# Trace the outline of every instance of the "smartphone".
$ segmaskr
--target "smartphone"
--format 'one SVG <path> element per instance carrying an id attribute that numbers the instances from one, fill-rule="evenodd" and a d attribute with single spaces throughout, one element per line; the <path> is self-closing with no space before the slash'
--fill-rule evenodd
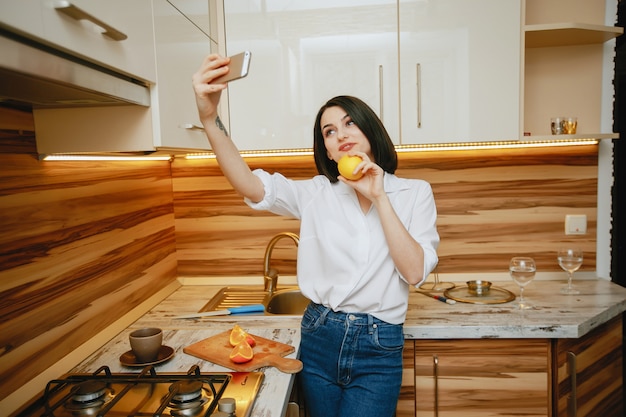
<path id="1" fill-rule="evenodd" d="M 251 51 L 245 51 L 238 54 L 230 57 L 229 69 L 230 69 L 228 73 L 212 81 L 212 83 L 225 83 L 245 77 L 248 73 L 250 64 L 251 56 Z"/>

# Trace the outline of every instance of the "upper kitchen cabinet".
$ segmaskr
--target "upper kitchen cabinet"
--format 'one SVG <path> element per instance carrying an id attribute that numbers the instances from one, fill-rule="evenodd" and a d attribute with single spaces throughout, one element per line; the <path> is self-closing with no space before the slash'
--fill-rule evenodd
<path id="1" fill-rule="evenodd" d="M 240 149 L 310 148 L 312 144 L 312 129 L 316 113 L 323 102 L 336 95 L 347 94 L 362 98 L 380 116 L 396 144 L 408 144 L 513 139 L 519 137 L 521 0 L 352 1 L 295 2 L 240 0 L 223 2 L 225 21 L 225 53 L 231 55 L 244 50 L 253 51 L 250 76 L 228 86 L 230 132 Z"/>
<path id="2" fill-rule="evenodd" d="M 521 4 L 519 0 L 438 0 L 434 1 L 402 0 L 399 4 L 400 74 L 401 144 L 412 144 L 503 140 L 517 139 L 519 135 L 519 125 Z"/>
<path id="3" fill-rule="evenodd" d="M 535 137 L 551 135 L 550 122 L 551 117 L 573 116 L 578 118 L 577 134 L 572 137 L 618 137 L 612 133 L 612 106 L 613 42 L 607 42 L 623 33 L 623 28 L 615 27 L 616 15 L 616 2 L 603 0 L 525 0 L 525 38 L 523 113 L 523 131 Z"/>
<path id="4" fill-rule="evenodd" d="M 123 0 L 109 0 L 105 2 L 96 2 L 88 0 L 55 1 L 45 0 L 22 0 L 18 2 L 10 0 L 0 0 L 0 26 L 10 31 L 34 40 L 40 43 L 114 71 L 145 82 L 154 82 L 156 77 L 153 30 L 151 10 L 151 0 L 135 0 L 131 2 Z"/>
<path id="5" fill-rule="evenodd" d="M 209 12 L 207 0 L 170 1 L 164 0 L 149 0 L 144 6 L 144 15 L 150 18 L 153 60 L 145 63 L 146 67 L 155 66 L 155 82 L 150 84 L 150 106 L 127 105 L 123 106 L 99 106 L 60 108 L 34 108 L 33 112 L 37 134 L 37 146 L 40 154 L 68 153 L 142 152 L 164 151 L 168 153 L 203 150 L 209 149 L 209 144 L 200 124 L 191 81 L 191 77 L 207 54 L 217 45 L 211 43 L 208 31 Z"/>
<path id="6" fill-rule="evenodd" d="M 230 83 L 227 90 L 228 114 L 222 114 L 238 147 L 243 150 L 312 148 L 314 119 L 319 108 L 329 99 L 338 95 L 354 95 L 365 101 L 381 116 L 394 138 L 398 138 L 397 60 L 396 0 L 288 2 L 271 0 L 261 2 L 253 0 L 217 0 L 224 6 L 225 32 L 217 35 L 225 40 L 223 53 L 233 55 L 245 50 L 252 51 L 250 72 L 246 78 Z"/>
<path id="7" fill-rule="evenodd" d="M 217 45 L 211 44 L 209 22 L 208 0 L 154 0 L 154 18 L 157 65 L 157 83 L 154 91 L 158 98 L 158 107 L 155 111 L 154 147 L 158 149 L 173 149 L 205 150 L 209 149 L 209 143 L 199 120 L 191 79 L 192 74 L 199 68 L 203 60 Z"/>

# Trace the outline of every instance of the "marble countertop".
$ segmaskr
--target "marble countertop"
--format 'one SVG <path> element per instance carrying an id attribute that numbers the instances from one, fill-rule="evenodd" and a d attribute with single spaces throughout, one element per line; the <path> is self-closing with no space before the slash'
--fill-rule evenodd
<path id="1" fill-rule="evenodd" d="M 174 356 L 171 360 L 155 366 L 157 372 L 185 372 L 196 364 L 202 372 L 233 372 L 231 370 L 184 353 L 182 348 L 231 328 L 235 323 L 239 323 L 246 331 L 264 338 L 294 346 L 297 350 L 287 358 L 297 358 L 300 341 L 299 320 L 295 316 L 286 320 L 279 319 L 241 320 L 241 316 L 227 316 L 219 318 L 187 319 L 171 319 L 176 315 L 197 311 L 222 287 L 206 286 L 190 286 L 184 285 L 123 331 L 75 367 L 70 372 L 93 372 L 103 365 L 108 365 L 112 372 L 139 372 L 141 368 L 124 367 L 120 362 L 120 356 L 130 349 L 128 337 L 133 330 L 146 327 L 160 327 L 164 334 L 163 344 L 174 349 Z M 285 374 L 272 367 L 261 368 L 265 377 L 251 413 L 252 416 L 285 416 L 287 404 L 295 378 L 293 374 Z"/>
<path id="2" fill-rule="evenodd" d="M 501 304 L 471 304 L 458 302 L 452 306 L 419 294 L 411 294 L 405 326 L 405 334 L 407 339 L 452 339 L 499 338 L 579 338 L 593 329 L 626 311 L 626 289 L 607 280 L 597 279 L 576 281 L 575 285 L 581 292 L 576 295 L 565 295 L 560 293 L 560 288 L 564 286 L 565 281 L 534 281 L 527 285 L 524 291 L 525 300 L 533 304 L 534 308 L 530 310 L 516 310 L 517 297 L 514 301 Z M 511 281 L 495 281 L 493 285 L 513 292 L 519 298 L 519 287 Z"/>
<path id="3" fill-rule="evenodd" d="M 410 295 L 408 313 L 404 328 L 406 339 L 530 338 L 578 338 L 626 310 L 626 289 L 605 280 L 589 280 L 575 282 L 581 293 L 577 295 L 561 295 L 558 290 L 564 283 L 560 281 L 534 281 L 526 287 L 525 298 L 535 305 L 533 310 L 518 311 L 515 307 L 516 300 L 500 304 L 473 304 L 460 302 L 450 305 L 413 291 Z M 247 316 L 237 315 L 196 319 L 173 319 L 177 315 L 198 311 L 222 287 L 185 284 L 74 368 L 70 372 L 92 372 L 105 363 L 115 372 L 128 372 L 134 370 L 120 365 L 119 357 L 129 349 L 128 334 L 135 329 L 145 327 L 158 327 L 164 330 L 164 344 L 175 349 L 175 355 L 170 361 L 156 366 L 158 372 L 183 372 L 197 364 L 203 372 L 223 372 L 227 369 L 183 353 L 184 347 L 228 329 L 237 323 L 251 333 L 294 346 L 297 351 L 287 357 L 297 357 L 300 340 L 299 324 L 300 316 Z M 265 379 L 251 415 L 284 416 L 295 375 L 285 374 L 274 368 L 264 368 Z M 508 290 L 519 296 L 519 290 L 513 282 L 494 282 L 494 286 Z"/>

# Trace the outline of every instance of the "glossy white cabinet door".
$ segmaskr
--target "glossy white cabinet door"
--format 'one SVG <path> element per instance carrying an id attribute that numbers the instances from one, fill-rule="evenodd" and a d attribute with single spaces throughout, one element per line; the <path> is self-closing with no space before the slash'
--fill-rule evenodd
<path id="1" fill-rule="evenodd" d="M 480 141 L 518 139 L 520 130 L 520 65 L 521 7 L 520 0 L 435 0 L 429 1 L 410 0 L 399 2 L 400 31 L 401 115 L 402 144 Z"/>
<path id="2" fill-rule="evenodd" d="M 345 94 L 360 97 L 381 115 L 393 138 L 398 136 L 397 57 L 397 25 L 395 0 L 371 1 L 343 1 L 287 2 L 270 0 L 259 3 L 251 0 L 229 0 L 224 2 L 227 54 L 232 55 L 245 50 L 253 52 L 249 76 L 228 85 L 230 133 L 240 150 L 255 149 L 311 148 L 313 124 L 318 108 L 331 97 Z"/>
<path id="3" fill-rule="evenodd" d="M 211 51 L 211 43 L 207 33 L 196 26 L 178 9 L 165 0 L 154 0 L 154 16 L 157 65 L 158 72 L 154 98 L 159 101 L 155 109 L 155 140 L 154 144 L 156 148 L 180 148 L 198 150 L 206 150 L 210 148 L 205 134 L 200 124 L 191 81 L 191 76 L 200 66 L 203 60 Z M 184 5 L 191 7 L 196 3 L 198 12 L 205 6 L 204 12 L 208 22 L 208 2 L 204 0 L 187 0 Z"/>
<path id="4" fill-rule="evenodd" d="M 14 0 L 0 0 L 0 26 L 14 32 L 31 37 L 44 38 L 43 27 L 43 15 L 42 11 L 41 0 L 21 0 L 18 2 Z"/>
<path id="5" fill-rule="evenodd" d="M 520 130 L 520 70 L 521 0 L 434 0 L 378 1 L 330 2 L 295 2 L 230 0 L 224 2 L 227 54 L 234 54 L 247 49 L 253 52 L 251 72 L 247 79 L 235 82 L 229 88 L 230 130 L 240 149 L 308 148 L 312 143 L 312 126 L 317 109 L 330 97 L 340 94 L 350 94 L 362 98 L 380 115 L 396 144 L 410 144 L 518 139 Z"/>
<path id="6" fill-rule="evenodd" d="M 151 0 L 108 0 L 104 1 L 82 0 L 75 0 L 60 2 L 41 0 L 44 40 L 45 42 L 74 55 L 99 64 L 143 81 L 155 82 L 156 76 Z M 93 18 L 70 17 L 54 8 L 60 3 L 67 3 L 75 6 Z M 103 33 L 106 26 L 122 33 L 126 38 L 117 40 Z"/>

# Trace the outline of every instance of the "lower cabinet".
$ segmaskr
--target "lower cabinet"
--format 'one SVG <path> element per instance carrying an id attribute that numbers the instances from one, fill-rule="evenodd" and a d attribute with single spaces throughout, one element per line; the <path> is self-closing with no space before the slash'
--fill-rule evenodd
<path id="1" fill-rule="evenodd" d="M 623 332 L 621 315 L 619 319 L 615 319 L 579 339 L 559 339 L 555 341 L 554 374 L 555 416 L 575 417 L 590 417 L 594 416 L 613 417 L 624 417 L 623 384 Z"/>
<path id="2" fill-rule="evenodd" d="M 415 380 L 415 345 L 417 341 L 413 340 L 406 340 L 405 342 L 403 356 L 403 375 L 400 395 L 396 411 L 396 417 L 406 417 L 415 416 L 416 405 L 415 404 L 416 399 Z"/>
<path id="3" fill-rule="evenodd" d="M 548 391 L 549 381 L 548 361 L 550 346 L 549 340 L 535 339 L 529 340 L 507 339 L 478 339 L 476 340 L 437 340 L 415 341 L 416 416 L 431 416 L 450 417 L 462 415 L 466 417 L 509 416 L 517 415 L 536 416 L 547 416 L 549 405 Z"/>
<path id="4" fill-rule="evenodd" d="M 466 417 L 543 416 L 556 417 L 623 416 L 622 384 L 623 380 L 622 355 L 622 318 L 619 316 L 579 339 L 479 339 L 409 340 L 405 342 L 405 370 L 396 416 L 453 417 L 462 415 Z"/>

